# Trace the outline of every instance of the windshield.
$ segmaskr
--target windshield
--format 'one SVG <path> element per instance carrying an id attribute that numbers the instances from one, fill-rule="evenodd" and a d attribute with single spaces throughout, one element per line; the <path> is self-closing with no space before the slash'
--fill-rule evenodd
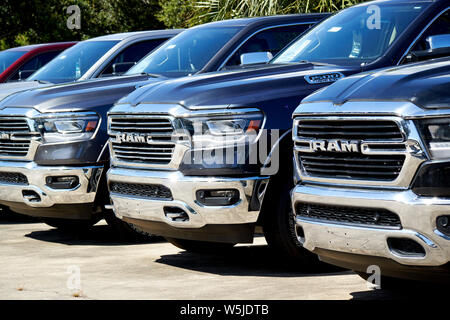
<path id="1" fill-rule="evenodd" d="M 18 59 L 26 53 L 26 51 L 4 51 L 0 52 L 0 73 L 4 72 L 6 69 Z"/>
<path id="2" fill-rule="evenodd" d="M 195 28 L 184 31 L 175 37 L 169 40 L 159 48 L 144 58 L 135 66 L 130 69 L 126 74 L 152 73 L 172 77 L 184 76 L 195 73 L 201 70 L 212 58 L 241 28 L 237 27 L 210 27 L 206 28 Z"/>
<path id="3" fill-rule="evenodd" d="M 270 62 L 273 63 L 294 63 L 303 61 L 320 62 L 341 65 L 358 65 L 373 61 L 382 56 L 413 20 L 427 7 L 428 3 L 422 2 L 418 3 L 410 2 L 404 3 L 375 5 L 367 6 L 357 6 L 346 9 L 322 22 L 292 44 Z"/>
<path id="4" fill-rule="evenodd" d="M 37 80 L 46 81 L 54 83 L 68 82 L 77 80 L 87 72 L 92 66 L 96 62 L 110 49 L 119 41 L 86 41 L 79 43 L 64 51 L 51 61 L 28 78 L 27 80 Z"/>

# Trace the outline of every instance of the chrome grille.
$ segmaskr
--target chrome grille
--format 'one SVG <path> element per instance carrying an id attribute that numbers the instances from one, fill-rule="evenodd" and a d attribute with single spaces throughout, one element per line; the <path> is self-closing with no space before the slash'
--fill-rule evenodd
<path id="1" fill-rule="evenodd" d="M 397 122 L 390 120 L 352 120 L 304 119 L 297 119 L 295 141 L 297 160 L 301 163 L 303 171 L 309 176 L 325 178 L 393 181 L 398 177 L 406 160 L 404 138 Z M 358 143 L 361 149 L 364 144 L 371 151 L 345 152 L 318 150 L 309 153 L 303 149 L 309 145 L 310 141 L 319 141 L 327 141 L 335 140 L 344 141 L 352 141 Z"/>
<path id="2" fill-rule="evenodd" d="M 358 139 L 362 140 L 367 139 L 399 140 L 401 141 L 403 137 L 397 124 L 392 121 L 384 121 L 338 120 L 334 121 L 324 120 L 301 120 L 298 125 L 298 136 L 304 138 L 327 139 L 342 139 L 353 140 Z"/>
<path id="3" fill-rule="evenodd" d="M 0 117 L 0 157 L 26 157 L 28 153 L 32 136 L 26 119 L 18 117 Z"/>
<path id="4" fill-rule="evenodd" d="M 171 121 L 169 118 L 149 116 L 110 116 L 110 125 L 109 130 L 110 134 L 113 138 L 111 144 L 113 156 L 115 160 L 122 162 L 127 162 L 147 164 L 166 165 L 170 163 L 173 156 L 175 145 L 172 141 L 172 137 L 174 129 Z M 128 135 L 133 135 L 151 137 L 146 143 L 140 143 L 114 140 L 114 138 L 123 134 Z"/>

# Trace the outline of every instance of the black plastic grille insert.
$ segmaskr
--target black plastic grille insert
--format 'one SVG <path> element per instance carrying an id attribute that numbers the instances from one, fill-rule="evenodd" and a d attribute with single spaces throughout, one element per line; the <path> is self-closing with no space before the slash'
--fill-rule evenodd
<path id="1" fill-rule="evenodd" d="M 172 194 L 169 188 L 162 185 L 152 184 L 140 184 L 132 183 L 110 182 L 110 191 L 114 193 L 119 194 L 141 197 L 163 200 L 172 200 Z"/>
<path id="2" fill-rule="evenodd" d="M 401 229 L 401 222 L 397 214 L 384 209 L 338 206 L 298 203 L 296 207 L 296 213 L 298 217 L 302 217 L 333 222 L 343 223 L 357 225 L 377 227 L 381 227 Z"/>

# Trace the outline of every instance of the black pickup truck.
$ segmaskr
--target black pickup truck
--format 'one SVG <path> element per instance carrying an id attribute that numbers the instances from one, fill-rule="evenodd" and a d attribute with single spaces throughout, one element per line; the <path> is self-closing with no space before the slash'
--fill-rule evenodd
<path id="1" fill-rule="evenodd" d="M 295 171 L 300 178 L 292 194 L 292 201 L 304 247 L 319 255 L 321 260 L 354 270 L 366 278 L 375 271 L 370 266 L 378 266 L 382 286 L 393 277 L 430 281 L 450 281 L 450 183 L 450 58 L 441 58 L 427 63 L 423 62 L 350 77 L 306 98 L 294 114 Z M 344 144 L 351 148 L 343 148 Z"/>
<path id="2" fill-rule="evenodd" d="M 327 13 L 306 15 L 291 15 L 231 20 L 211 23 L 189 29 L 172 38 L 140 61 L 123 76 L 60 84 L 13 94 L 4 99 L 0 105 L 0 203 L 17 212 L 38 217 L 50 225 L 62 228 L 83 228 L 93 224 L 103 217 L 123 234 L 134 234 L 129 225 L 115 218 L 105 207 L 110 201 L 104 178 L 109 161 L 109 152 L 107 144 L 106 113 L 117 100 L 144 84 L 163 81 L 171 78 L 215 71 L 224 68 L 231 68 L 248 63 L 264 62 L 311 26 L 327 16 Z"/>
<path id="3" fill-rule="evenodd" d="M 450 55 L 450 13 L 448 1 L 373 1 L 345 9 L 322 22 L 291 44 L 266 65 L 250 67 L 245 69 L 177 79 L 140 88 L 121 100 L 110 110 L 108 118 L 112 160 L 108 176 L 108 183 L 115 215 L 151 233 L 164 236 L 175 245 L 186 250 L 215 250 L 253 241 L 255 226 L 262 226 L 268 243 L 291 258 L 315 262 L 314 256 L 302 247 L 290 203 L 293 170 L 291 128 L 293 111 L 306 96 L 346 76 L 379 68 Z"/>

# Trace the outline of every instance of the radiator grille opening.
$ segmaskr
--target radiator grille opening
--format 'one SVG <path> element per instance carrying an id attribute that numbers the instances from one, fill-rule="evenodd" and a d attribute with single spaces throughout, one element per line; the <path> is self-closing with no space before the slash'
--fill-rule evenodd
<path id="1" fill-rule="evenodd" d="M 175 144 L 172 140 L 173 131 L 174 131 L 172 123 L 170 119 L 166 118 L 139 116 L 141 117 L 131 116 L 123 116 L 119 117 L 110 117 L 110 134 L 114 137 L 122 135 L 126 137 L 142 137 L 144 142 L 138 143 L 131 141 L 122 140 L 121 142 L 112 142 L 113 157 L 118 161 L 125 162 L 148 164 L 165 165 L 169 164 L 172 160 Z"/>
<path id="2" fill-rule="evenodd" d="M 29 127 L 26 119 L 22 118 L 0 117 L 0 156 L 13 157 L 26 157 L 30 146 L 31 136 Z"/>
<path id="3" fill-rule="evenodd" d="M 306 141 L 315 140 L 329 141 L 333 140 L 344 141 L 355 141 L 360 144 L 364 141 L 379 141 L 380 144 L 370 144 L 370 149 L 376 151 L 383 150 L 394 153 L 385 155 L 364 154 L 360 151 L 344 152 L 316 150 L 316 152 L 309 152 L 299 151 L 295 154 L 307 175 L 328 178 L 387 181 L 393 181 L 398 177 L 403 167 L 406 157 L 397 153 L 405 150 L 402 133 L 397 123 L 391 120 L 324 120 L 300 119 L 297 128 L 297 137 Z M 296 142 L 296 146 L 302 147 L 309 146 L 309 142 Z"/>
<path id="4" fill-rule="evenodd" d="M 388 120 L 306 120 L 304 121 L 300 121 L 298 128 L 299 136 L 307 138 L 328 139 L 341 139 L 356 140 L 354 139 L 402 140 L 403 137 L 396 122 Z"/>
<path id="5" fill-rule="evenodd" d="M 6 172 L 0 172 L 0 183 L 12 184 L 23 185 L 28 185 L 28 181 L 26 176 L 20 173 Z"/>
<path id="6" fill-rule="evenodd" d="M 152 184 L 140 184 L 132 183 L 110 182 L 110 190 L 112 193 L 133 196 L 162 200 L 172 200 L 172 194 L 169 188 L 162 185 Z"/>
<path id="7" fill-rule="evenodd" d="M 329 222 L 333 222 L 340 223 L 363 226 L 389 228 L 401 229 L 401 221 L 397 214 L 387 210 L 383 209 L 356 207 L 338 206 L 301 203 L 296 205 L 296 215 L 299 217 L 307 218 Z"/>

